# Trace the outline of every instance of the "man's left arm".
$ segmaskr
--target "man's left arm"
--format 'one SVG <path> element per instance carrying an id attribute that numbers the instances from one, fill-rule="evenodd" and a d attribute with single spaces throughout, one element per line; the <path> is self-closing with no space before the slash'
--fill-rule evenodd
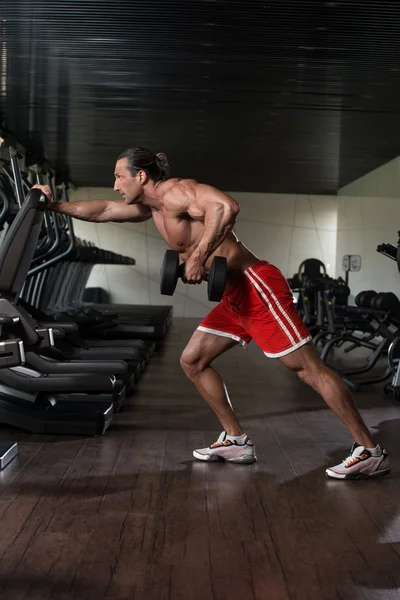
<path id="1" fill-rule="evenodd" d="M 199 244 L 190 257 L 190 274 L 186 270 L 187 275 L 194 275 L 197 265 L 199 269 L 199 274 L 193 279 L 188 277 L 188 281 L 199 281 L 204 275 L 204 266 L 207 260 L 217 249 L 232 231 L 236 222 L 236 219 L 240 209 L 238 202 L 222 192 L 210 186 L 203 184 L 197 184 L 196 193 L 195 208 L 204 215 L 204 232 Z"/>

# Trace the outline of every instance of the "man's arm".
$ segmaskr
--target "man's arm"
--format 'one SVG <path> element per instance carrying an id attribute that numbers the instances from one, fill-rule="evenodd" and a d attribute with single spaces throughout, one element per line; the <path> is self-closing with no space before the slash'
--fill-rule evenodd
<path id="1" fill-rule="evenodd" d="M 197 184 L 196 189 L 195 206 L 204 216 L 204 233 L 197 248 L 193 253 L 201 262 L 203 266 L 207 260 L 216 250 L 232 231 L 236 222 L 236 219 L 240 209 L 238 202 L 224 193 L 210 186 L 203 184 Z"/>
<path id="2" fill-rule="evenodd" d="M 80 202 L 53 202 L 48 204 L 48 209 L 52 211 L 61 213 L 85 221 L 102 223 L 109 222 L 140 222 L 148 220 L 152 217 L 151 211 L 147 206 L 139 205 L 128 205 L 123 201 L 89 200 Z"/>
<path id="3" fill-rule="evenodd" d="M 201 282 L 205 275 L 205 264 L 207 260 L 218 248 L 232 231 L 236 222 L 236 218 L 240 210 L 238 202 L 233 199 L 224 193 L 211 186 L 197 183 L 191 193 L 182 204 L 182 209 L 186 210 L 193 218 L 204 218 L 204 233 L 198 245 L 185 264 L 185 276 L 182 278 L 185 283 L 195 284 Z"/>
<path id="4" fill-rule="evenodd" d="M 146 206 L 138 204 L 132 205 L 127 205 L 123 200 L 119 201 L 109 200 L 91 200 L 79 202 L 54 202 L 50 188 L 47 186 L 35 185 L 34 188 L 41 189 L 47 197 L 48 201 L 47 207 L 49 211 L 58 212 L 84 221 L 95 222 L 141 222 L 150 219 L 152 216 L 151 210 Z"/>

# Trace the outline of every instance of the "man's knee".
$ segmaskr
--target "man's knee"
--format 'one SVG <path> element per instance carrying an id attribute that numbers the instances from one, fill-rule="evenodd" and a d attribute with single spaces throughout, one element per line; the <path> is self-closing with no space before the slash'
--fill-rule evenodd
<path id="1" fill-rule="evenodd" d="M 302 381 L 318 391 L 323 381 L 330 377 L 330 370 L 322 360 L 312 344 L 307 344 L 307 345 L 282 358 L 281 357 L 281 362 L 292 371 L 295 372 Z"/>
<path id="2" fill-rule="evenodd" d="M 183 352 L 180 359 L 180 364 L 182 368 L 188 377 L 191 378 L 195 377 L 196 375 L 204 369 L 204 360 L 201 354 L 198 349 L 194 347 L 188 346 Z"/>
<path id="3" fill-rule="evenodd" d="M 324 361 L 319 361 L 318 363 L 314 363 L 305 365 L 296 370 L 298 377 L 305 383 L 312 387 L 314 390 L 319 391 L 324 384 L 330 380 L 333 374 L 331 370 L 322 362 Z"/>
<path id="4" fill-rule="evenodd" d="M 295 372 L 300 379 L 302 381 L 314 389 L 318 390 L 323 380 L 327 379 L 328 373 L 328 368 L 318 356 L 313 356 L 312 359 L 297 362 L 297 364 L 287 365 L 291 370 Z"/>
<path id="5" fill-rule="evenodd" d="M 315 382 L 317 381 L 317 377 L 315 372 L 314 369 L 310 369 L 309 367 L 301 367 L 295 370 L 295 371 L 298 376 L 300 380 L 314 388 L 315 386 Z"/>

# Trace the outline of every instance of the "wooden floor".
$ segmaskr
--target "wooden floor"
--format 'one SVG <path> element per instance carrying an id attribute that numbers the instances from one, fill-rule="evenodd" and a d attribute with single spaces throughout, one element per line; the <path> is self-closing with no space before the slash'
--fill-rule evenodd
<path id="1" fill-rule="evenodd" d="M 178 357 L 197 322 L 176 320 L 161 355 L 155 356 L 134 397 L 124 407 L 105 436 L 97 438 L 46 438 L 1 428 L 0 436 L 19 440 L 19 457 L 1 474 L 0 519 L 0 600 L 94 599 L 135 600 L 261 600 L 385 599 L 400 598 L 400 485 L 398 464 L 400 452 L 400 404 L 385 397 L 378 387 L 356 395 L 369 426 L 375 430 L 378 440 L 390 450 L 393 470 L 390 477 L 375 481 L 347 482 L 327 480 L 323 469 L 347 456 L 351 442 L 348 434 L 319 398 L 276 361 L 266 359 L 256 347 L 233 349 L 217 361 L 236 409 L 257 446 L 258 462 L 251 466 L 196 462 L 191 449 L 211 444 L 220 432 L 218 422 L 180 370 Z"/>

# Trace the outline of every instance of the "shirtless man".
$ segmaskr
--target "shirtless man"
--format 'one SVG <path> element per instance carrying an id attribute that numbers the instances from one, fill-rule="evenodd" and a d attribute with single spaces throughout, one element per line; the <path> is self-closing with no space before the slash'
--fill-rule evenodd
<path id="1" fill-rule="evenodd" d="M 246 345 L 253 339 L 268 357 L 276 358 L 318 392 L 347 428 L 355 441 L 349 455 L 342 463 L 326 470 L 327 476 L 342 479 L 387 475 L 389 468 L 387 453 L 374 441 L 359 412 L 347 387 L 338 375 L 323 363 L 315 349 L 308 331 L 295 309 L 292 294 L 285 278 L 275 266 L 258 258 L 235 237 L 233 230 L 239 211 L 239 205 L 233 198 L 210 186 L 188 179 L 168 178 L 168 164 L 165 154 L 155 154 L 144 148 L 130 148 L 119 156 L 116 163 L 114 190 L 121 194 L 122 200 L 55 203 L 47 186 L 37 186 L 45 192 L 49 200 L 48 209 L 80 219 L 97 223 L 114 222 L 141 222 L 153 218 L 155 225 L 170 248 L 179 252 L 185 264 L 184 283 L 197 284 L 202 281 L 215 254 L 226 257 L 228 265 L 228 283 L 222 300 L 205 318 L 192 336 L 181 357 L 181 365 L 187 376 L 213 410 L 221 423 L 223 430 L 217 441 L 206 448 L 194 450 L 193 454 L 196 459 L 207 461 L 220 460 L 249 464 L 256 460 L 254 444 L 242 428 L 231 406 L 225 385 L 217 371 L 211 366 L 214 359 L 237 344 Z"/>

